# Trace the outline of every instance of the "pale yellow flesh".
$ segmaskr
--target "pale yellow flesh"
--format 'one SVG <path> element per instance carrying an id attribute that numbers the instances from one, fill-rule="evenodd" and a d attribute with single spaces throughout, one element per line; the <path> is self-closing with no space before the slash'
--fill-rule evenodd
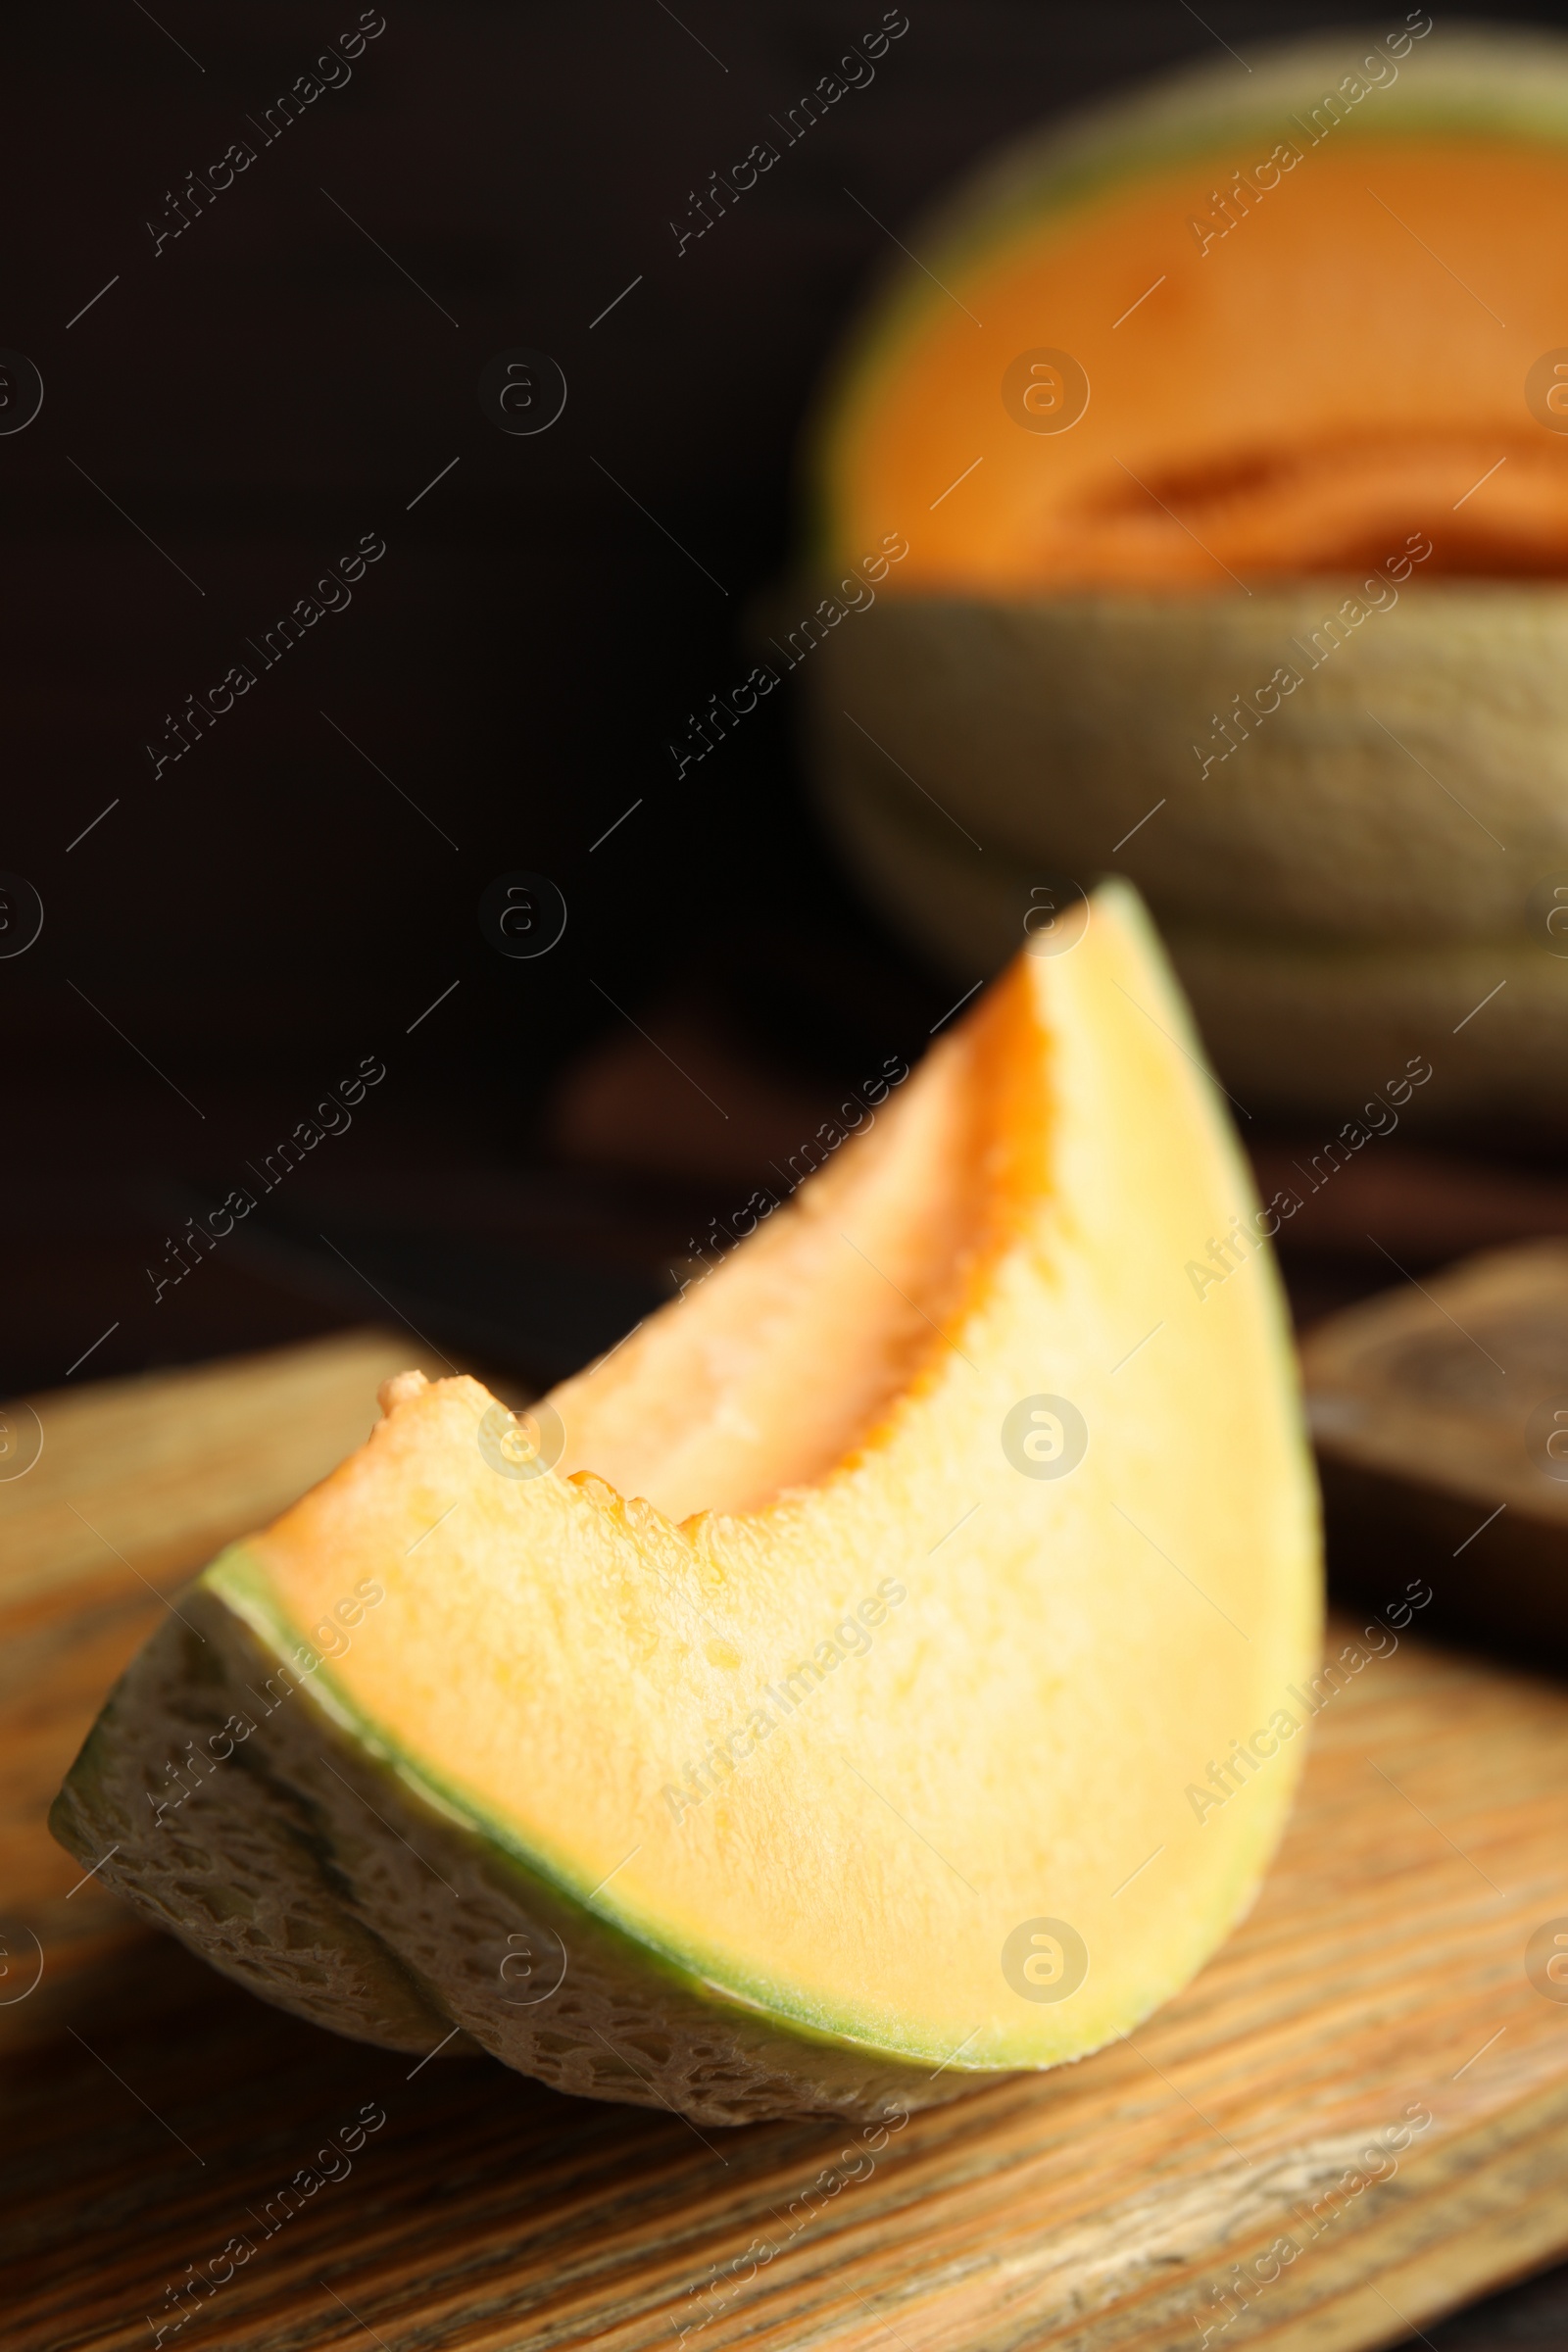
<path id="1" fill-rule="evenodd" d="M 1298 1734 L 1222 1804 L 1196 1805 L 1188 1789 L 1283 1707 L 1314 1655 L 1318 1617 L 1315 1513 L 1271 1266 L 1254 1252 L 1200 1299 L 1184 1266 L 1252 1206 L 1250 1188 L 1135 901 L 1106 890 L 1070 954 L 1022 960 L 972 1030 L 911 1080 L 865 1143 L 848 1145 L 808 1219 L 791 1212 L 597 1372 L 558 1393 L 569 1451 L 684 1512 L 701 1499 L 754 1507 L 680 1523 L 590 1475 L 504 1478 L 476 1442 L 488 1396 L 474 1382 L 410 1388 L 365 1450 L 255 1544 L 285 1613 L 306 1634 L 368 1573 L 386 1590 L 330 1671 L 338 1690 L 418 1773 L 636 1938 L 787 2021 L 964 2069 L 1053 2063 L 1123 2031 L 1191 1976 L 1249 1899 L 1283 1820 L 1305 1740 Z M 1002 1449 L 1002 1423 L 1021 1397 L 1065 1396 L 1089 1424 L 1088 1453 L 1067 1478 L 1023 1477 Z M 1000 1966 L 1008 1933 L 1039 1916 L 1067 1920 L 1089 1946 L 1088 1979 L 1060 2003 L 1023 1999 Z M 749 1726 L 754 1751 L 702 1798 L 691 1768 Z M 814 1653 L 823 1673 L 785 1705 L 780 1681 Z M 960 1207 L 973 1262 L 952 1249 Z"/>

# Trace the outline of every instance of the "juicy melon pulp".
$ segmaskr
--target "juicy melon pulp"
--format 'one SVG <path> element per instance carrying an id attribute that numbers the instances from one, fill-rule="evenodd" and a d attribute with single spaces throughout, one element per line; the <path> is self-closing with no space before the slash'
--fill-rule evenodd
<path id="1" fill-rule="evenodd" d="M 1106 885 L 1066 953 L 1023 956 L 853 1141 L 710 1276 L 535 1411 L 532 1427 L 563 1432 L 558 1461 L 495 1446 L 503 1414 L 478 1382 L 401 1376 L 368 1445 L 271 1529 L 222 1555 L 181 1605 L 209 1639 L 205 1658 L 178 1623 L 155 1637 L 112 1698 L 56 1806 L 56 1832 L 123 1893 L 271 1998 L 365 2037 L 427 2049 L 444 2021 L 503 2059 L 571 2089 L 678 2107 L 710 2122 L 829 2107 L 882 2113 L 950 2096 L 969 2078 L 1072 2059 L 1130 2028 L 1192 1976 L 1252 1896 L 1289 1806 L 1302 1741 L 1217 1773 L 1311 1671 L 1319 1629 L 1315 1504 L 1275 1277 L 1253 1232 L 1251 1189 L 1156 947 L 1131 892 Z M 200 1783 L 173 1822 L 147 1826 L 166 1761 L 289 1659 L 298 1690 Z M 506 1955 L 561 1949 L 563 1984 L 524 2002 Z M 1229 1234 L 1235 1272 L 1199 1288 L 1185 1266 Z"/>
<path id="2" fill-rule="evenodd" d="M 989 1001 L 972 1023 L 933 1049 L 917 1086 L 878 1111 L 857 1148 L 829 1160 L 802 1192 L 794 1213 L 758 1226 L 745 1247 L 612 1357 L 552 1395 L 567 1439 L 560 1473 L 590 1472 L 678 1522 L 695 1513 L 760 1512 L 788 1489 L 822 1479 L 876 1430 L 930 1359 L 946 1325 L 962 1322 L 979 1267 L 997 1256 L 1046 1181 L 1045 1102 L 1038 1085 L 1020 1100 L 1017 1075 L 1031 1063 L 1027 1001 L 1017 988 Z"/>
<path id="3" fill-rule="evenodd" d="M 1310 118 L 1259 104 L 1251 123 L 1206 126 L 1196 93 L 1187 151 L 1174 163 L 1155 138 L 1039 208 L 996 211 L 930 256 L 953 300 L 926 282 L 860 338 L 826 426 L 821 463 L 830 559 L 852 564 L 890 533 L 906 535 L 909 553 L 883 581 L 886 594 L 1043 592 L 1081 588 L 1229 594 L 1278 576 L 1365 571 L 1426 534 L 1434 547 L 1423 573 L 1559 577 L 1568 571 L 1568 457 L 1562 437 L 1526 404 L 1527 372 L 1563 343 L 1568 286 L 1568 121 L 1557 121 L 1554 144 L 1490 126 L 1483 98 L 1473 125 L 1419 114 L 1429 61 L 1416 49 L 1399 87 L 1370 91 L 1313 144 Z M 1064 349 L 1089 377 L 1089 406 L 1066 431 L 1024 430 L 999 392 L 1009 362 L 1033 349 Z M 1261 192 L 1247 177 L 1291 143 L 1300 157 Z"/>

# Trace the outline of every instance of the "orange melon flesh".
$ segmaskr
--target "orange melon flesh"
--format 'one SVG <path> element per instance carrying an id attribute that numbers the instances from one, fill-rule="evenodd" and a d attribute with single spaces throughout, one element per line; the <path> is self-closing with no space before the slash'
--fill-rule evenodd
<path id="1" fill-rule="evenodd" d="M 966 1317 L 995 1260 L 1019 1234 L 1047 1178 L 1047 1093 L 1039 1084 L 1019 1086 L 1021 1071 L 1038 1078 L 1029 998 L 1022 970 L 962 1028 L 934 1047 L 914 1087 L 874 1113 L 856 1149 L 840 1152 L 803 1191 L 793 1213 L 759 1225 L 745 1248 L 695 1285 L 678 1313 L 659 1318 L 601 1365 L 552 1395 L 568 1438 L 559 1473 L 590 1472 L 679 1522 L 695 1512 L 760 1512 L 788 1488 L 814 1483 L 874 1439 L 892 1409 Z M 819 1152 L 845 1131 L 829 1121 Z"/>
<path id="2" fill-rule="evenodd" d="M 930 2103 L 979 2075 L 1071 2059 L 1126 2031 L 1189 1978 L 1250 1900 L 1286 1815 L 1304 1744 L 1302 1702 L 1320 1630 L 1315 1504 L 1273 1267 L 1255 1238 L 1250 1183 L 1156 945 L 1132 892 L 1106 885 L 1068 953 L 1023 956 L 824 1170 L 711 1275 L 552 1399 L 565 1442 L 555 1470 L 508 1476 L 482 1442 L 499 1409 L 478 1382 L 400 1377 L 368 1444 L 272 1528 L 224 1553 L 180 1602 L 204 1648 L 172 1620 L 115 1692 L 55 1808 L 56 1832 L 121 1891 L 270 1997 L 365 2037 L 428 2049 L 443 2024 L 549 2081 L 708 2117 Z M 147 1825 L 166 1768 L 232 1705 L 257 1743 L 203 1777 L 175 1820 Z M 1067 1398 L 1088 1443 L 1066 1475 L 1036 1476 L 1015 1424 L 1032 1400 Z M 543 1934 L 570 1958 L 564 1988 L 533 2008 L 501 1997 L 496 1955 Z M 1065 1920 L 1087 1963 L 1059 1999 L 1019 1976 L 1017 1934 Z M 1230 1234 L 1237 1270 L 1195 1286 L 1187 1262 Z M 258 1704 L 288 1659 L 297 1684 L 262 1725 Z M 1214 1770 L 1258 1732 L 1250 1765 Z"/>
<path id="3" fill-rule="evenodd" d="M 895 533 L 909 544 L 881 592 L 1035 591 L 1067 586 L 1231 593 L 1272 575 L 1361 569 L 1396 554 L 1410 534 L 1430 534 L 1433 573 L 1557 574 L 1568 567 L 1568 449 L 1526 409 L 1526 371 L 1564 340 L 1568 307 L 1568 149 L 1471 132 L 1380 136 L 1357 117 L 1317 145 L 1284 113 L 1269 128 L 1152 170 L 1139 156 L 1054 209 L 935 261 L 950 300 L 922 280 L 849 379 L 822 457 L 830 559 L 849 565 Z M 1002 377 L 1018 353 L 1065 349 L 1088 373 L 1090 405 L 1068 431 L 1026 431 L 1003 406 Z M 1225 227 L 1211 197 L 1292 136 L 1301 159 L 1202 250 L 1190 222 Z M 1404 101 L 1371 92 L 1360 113 Z"/>

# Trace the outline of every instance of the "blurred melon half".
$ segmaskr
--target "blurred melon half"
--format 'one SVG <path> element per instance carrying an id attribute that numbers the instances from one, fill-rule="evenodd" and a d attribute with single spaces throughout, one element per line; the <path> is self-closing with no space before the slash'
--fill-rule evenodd
<path id="1" fill-rule="evenodd" d="M 1158 915 L 1221 1073 L 1277 1105 L 1332 1107 L 1413 1053 L 1433 1060 L 1430 1112 L 1554 1107 L 1568 1083 L 1568 40 L 1510 31 L 1447 30 L 1419 12 L 1388 28 L 1189 69 L 1007 152 L 907 240 L 911 253 L 855 332 L 824 398 L 809 451 L 809 594 L 786 651 L 803 668 L 816 784 L 829 825 L 886 912 L 960 976 L 975 979 L 1009 955 L 1055 882 L 1118 870 L 1136 881 Z"/>

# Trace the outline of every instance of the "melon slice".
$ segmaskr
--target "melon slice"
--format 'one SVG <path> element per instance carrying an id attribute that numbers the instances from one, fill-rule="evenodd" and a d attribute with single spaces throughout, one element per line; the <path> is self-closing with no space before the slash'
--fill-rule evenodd
<path id="1" fill-rule="evenodd" d="M 1291 1802 L 1320 1622 L 1315 1504 L 1279 1296 L 1245 1168 L 1148 924 L 1130 891 L 1112 885 L 1017 961 L 786 1205 L 610 1355 L 515 1421 L 475 1380 L 399 1376 L 368 1444 L 270 1530 L 230 1548 L 196 1581 L 115 1690 L 56 1804 L 55 1834 L 129 1900 L 266 1997 L 340 2031 L 407 2050 L 480 2048 L 564 2088 L 727 2122 L 785 2112 L 891 2113 L 949 2097 L 977 2079 L 1073 2058 L 1127 2031 L 1192 1976 L 1252 1897 Z M 1217 1249 L 1234 1272 L 1195 1284 L 1186 1262 Z"/>
<path id="2" fill-rule="evenodd" d="M 1299 944 L 1348 942 L 1423 952 L 1523 945 L 1541 879 L 1568 874 L 1568 49 L 1560 34 L 1451 27 L 1418 13 L 1384 34 L 1339 32 L 1177 73 L 1047 129 L 996 160 L 906 237 L 911 253 L 858 321 L 825 393 L 807 460 L 807 567 L 822 600 L 804 680 L 825 820 L 896 922 L 941 954 L 941 907 L 988 887 L 997 868 L 1133 878 L 1163 925 Z M 1501 998 L 1494 1099 L 1529 1100 L 1538 1026 Z M 1199 1014 L 1223 1075 L 1243 1093 L 1250 1043 L 1203 1003 Z M 1359 1082 L 1353 1053 L 1323 1057 L 1342 1098 Z M 934 859 L 946 876 L 934 900 L 908 877 Z M 1437 1042 L 1402 1023 L 1400 1056 Z M 1568 1056 L 1568 1013 L 1557 1013 L 1554 1066 Z M 1289 1098 L 1294 1057 L 1281 1050 L 1275 1070 Z"/>

